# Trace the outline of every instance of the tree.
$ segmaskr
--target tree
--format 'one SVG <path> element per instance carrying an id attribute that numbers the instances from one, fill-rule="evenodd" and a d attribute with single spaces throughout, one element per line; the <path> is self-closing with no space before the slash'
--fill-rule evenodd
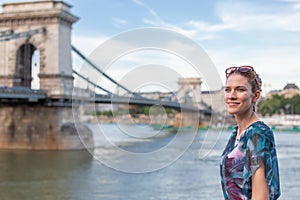
<path id="1" fill-rule="evenodd" d="M 286 98 L 282 95 L 274 94 L 276 95 L 272 95 L 272 97 L 265 99 L 267 100 L 261 101 L 258 105 L 258 110 L 263 116 L 268 115 L 272 116 L 274 114 L 284 113 L 285 114 L 300 114 L 300 96 L 299 94 L 294 96 L 291 98 Z"/>
<path id="2" fill-rule="evenodd" d="M 288 103 L 289 103 L 291 107 L 290 110 L 290 114 L 300 114 L 300 95 L 298 94 L 294 96 L 293 97 L 288 99 Z"/>

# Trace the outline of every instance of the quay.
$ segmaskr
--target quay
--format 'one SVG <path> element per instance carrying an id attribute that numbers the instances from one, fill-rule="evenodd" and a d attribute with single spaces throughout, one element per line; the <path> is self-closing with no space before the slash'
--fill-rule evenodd
<path id="1" fill-rule="evenodd" d="M 276 116 L 266 117 L 262 117 L 261 119 L 268 124 L 274 129 L 276 130 L 293 131 L 300 131 L 300 115 L 274 115 Z"/>

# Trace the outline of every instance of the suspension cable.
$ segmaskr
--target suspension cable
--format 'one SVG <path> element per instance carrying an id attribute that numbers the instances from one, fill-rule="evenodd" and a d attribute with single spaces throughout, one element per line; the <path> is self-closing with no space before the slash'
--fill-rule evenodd
<path id="1" fill-rule="evenodd" d="M 111 95 L 114 94 L 104 88 L 98 85 L 91 81 L 87 78 L 78 73 L 77 71 L 73 70 L 74 75 L 75 74 L 86 81 L 94 86 L 99 89 Z"/>
<path id="2" fill-rule="evenodd" d="M 72 50 L 76 51 L 74 52 L 76 53 L 91 66 L 95 69 L 105 77 L 112 82 L 126 91 L 130 94 L 134 94 L 133 92 L 122 85 L 120 84 L 109 76 L 104 72 L 101 70 L 93 63 L 87 58 L 78 50 L 73 46 L 72 45 Z"/>

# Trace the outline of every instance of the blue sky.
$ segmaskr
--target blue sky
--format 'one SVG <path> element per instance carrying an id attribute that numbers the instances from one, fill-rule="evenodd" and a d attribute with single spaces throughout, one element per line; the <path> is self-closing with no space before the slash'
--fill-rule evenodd
<path id="1" fill-rule="evenodd" d="M 258 1 L 230 0 L 226 1 L 222 0 L 209 1 L 203 0 L 124 0 L 87 0 L 83 1 L 73 0 L 66 1 L 73 5 L 72 12 L 81 18 L 73 27 L 73 44 L 79 47 L 86 49 L 80 42 L 86 40 L 87 44 L 93 37 L 94 44 L 100 41 L 129 30 L 146 27 L 162 27 L 177 31 L 196 41 L 208 54 L 211 58 L 216 66 L 223 80 L 223 74 L 226 67 L 246 64 L 253 65 L 262 77 L 265 90 L 276 89 L 282 89 L 286 83 L 294 82 L 300 87 L 300 0 L 268 0 Z M 91 47 L 96 45 L 90 44 Z"/>
<path id="2" fill-rule="evenodd" d="M 106 40 L 124 32 L 139 28 L 150 27 L 158 27 L 170 29 L 186 36 L 198 43 L 206 52 L 214 63 L 223 81 L 225 68 L 230 66 L 249 65 L 254 66 L 263 79 L 264 84 L 263 90 L 282 89 L 286 83 L 295 83 L 300 86 L 300 0 L 266 0 L 256 1 L 234 0 L 217 0 L 211 1 L 201 0 L 87 0 L 67 0 L 66 2 L 72 5 L 71 12 L 81 19 L 73 25 L 72 40 L 73 45 L 87 54 L 91 53 L 98 46 Z M 1 2 L 9 2 L 3 0 Z"/>

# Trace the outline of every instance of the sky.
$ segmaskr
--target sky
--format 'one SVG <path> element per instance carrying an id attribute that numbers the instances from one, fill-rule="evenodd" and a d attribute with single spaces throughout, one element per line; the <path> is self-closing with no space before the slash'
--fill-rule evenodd
<path id="1" fill-rule="evenodd" d="M 83 0 L 66 0 L 72 7 L 70 12 L 79 17 L 78 21 L 73 24 L 72 35 L 72 44 L 86 55 L 92 55 L 103 43 L 127 32 L 143 28 L 155 27 L 174 31 L 185 36 L 198 44 L 207 54 L 214 64 L 222 82 L 225 82 L 224 70 L 228 67 L 233 66 L 249 65 L 253 66 L 262 79 L 264 92 L 276 89 L 281 89 L 288 83 L 294 83 L 300 86 L 300 0 L 265 0 L 257 1 L 235 0 L 217 0 L 211 1 L 201 0 Z M 120 57 L 115 63 L 122 63 L 123 70 L 119 67 L 112 67 L 106 71 L 112 73 L 115 79 L 121 80 L 125 73 L 120 71 L 127 69 L 134 70 L 128 65 L 133 64 L 142 66 L 151 64 L 156 59 L 158 63 L 168 66 L 179 64 L 183 66 L 188 63 L 170 53 L 152 50 L 144 50 Z M 196 74 L 191 67 L 184 67 L 176 72 L 183 76 L 191 77 Z M 0 2 L 11 2 L 11 0 L 0 0 Z M 196 75 L 201 77 L 201 72 Z M 134 58 L 139 61 L 133 62 Z"/>

